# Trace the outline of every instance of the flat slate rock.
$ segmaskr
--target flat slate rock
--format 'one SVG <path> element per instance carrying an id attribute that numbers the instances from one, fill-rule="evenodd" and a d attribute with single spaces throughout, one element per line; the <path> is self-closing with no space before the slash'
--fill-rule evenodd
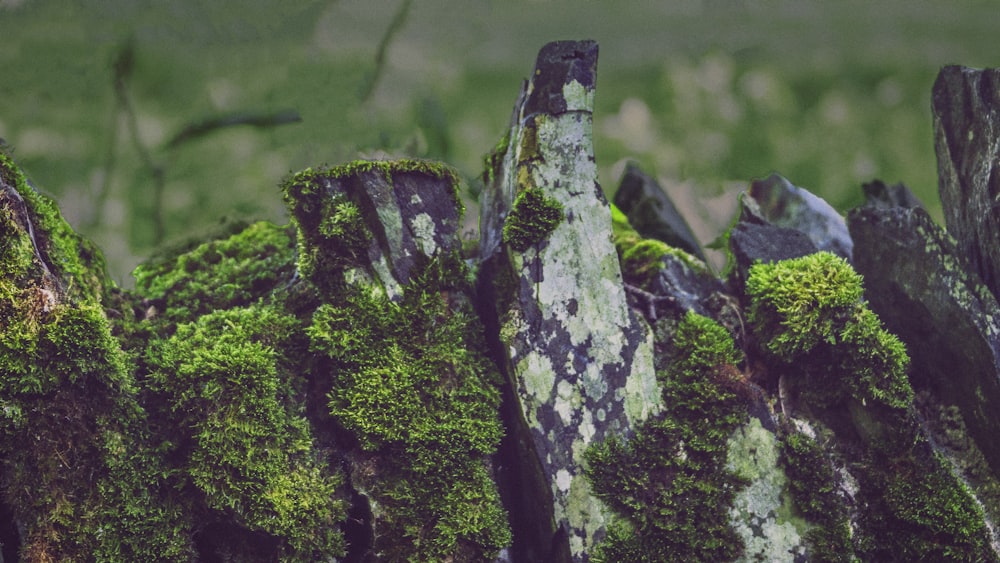
<path id="1" fill-rule="evenodd" d="M 928 389 L 946 404 L 957 405 L 963 414 L 967 428 L 992 467 L 1000 467 L 1000 420 L 996 416 L 996 405 L 1000 405 L 1000 328 L 995 321 L 1000 318 L 997 301 L 974 273 L 970 273 L 955 242 L 920 208 L 892 208 L 862 207 L 848 214 L 848 224 L 855 242 L 855 268 L 864 276 L 865 292 L 869 305 L 879 316 L 889 330 L 903 340 L 911 357 L 911 381 L 916 389 Z"/>

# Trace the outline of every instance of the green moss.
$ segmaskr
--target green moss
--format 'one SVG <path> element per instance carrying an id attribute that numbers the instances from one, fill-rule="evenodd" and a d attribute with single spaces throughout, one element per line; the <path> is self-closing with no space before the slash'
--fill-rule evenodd
<path id="1" fill-rule="evenodd" d="M 563 208 L 562 204 L 556 200 L 545 195 L 543 190 L 535 187 L 527 187 L 518 193 L 503 226 L 502 233 L 503 241 L 515 250 L 522 252 L 545 239 L 564 219 Z"/>
<path id="2" fill-rule="evenodd" d="M 510 542 L 510 534 L 494 483 L 487 472 L 486 458 L 495 451 L 503 431 L 498 419 L 499 376 L 481 348 L 481 329 L 469 305 L 448 297 L 465 286 L 464 265 L 456 256 L 432 260 L 405 290 L 399 303 L 361 289 L 346 291 L 342 301 L 318 307 L 308 330 L 312 349 L 330 359 L 332 387 L 329 393 L 329 410 L 334 419 L 357 438 L 362 451 L 376 454 L 371 463 L 379 465 L 374 477 L 355 476 L 355 484 L 366 487 L 381 511 L 385 534 L 376 547 L 392 559 L 420 561 L 444 560 L 470 549 L 487 561 Z"/>
<path id="3" fill-rule="evenodd" d="M 333 494 L 343 478 L 339 472 L 329 473 L 326 460 L 317 457 L 309 426 L 292 394 L 297 377 L 295 359 L 303 350 L 294 342 L 301 331 L 298 320 L 266 305 L 217 311 L 199 317 L 196 322 L 179 324 L 175 334 L 166 340 L 153 342 L 144 358 L 150 369 L 147 385 L 162 408 L 163 446 L 177 463 L 178 486 L 195 489 L 207 508 L 238 525 L 279 538 L 283 560 L 310 561 L 344 554 L 344 540 L 336 525 L 346 517 L 344 503 Z"/>
<path id="4" fill-rule="evenodd" d="M 886 491 L 885 500 L 891 511 L 901 519 L 929 529 L 932 533 L 955 536 L 959 543 L 971 543 L 975 535 L 983 533 L 982 512 L 977 509 L 967 489 L 947 473 L 947 461 L 936 453 L 936 471 L 921 475 L 900 474 L 891 480 Z"/>
<path id="5" fill-rule="evenodd" d="M 0 200 L 4 217 L 0 222 L 0 234 L 4 242 L 0 255 L 4 265 L 12 268 L 9 272 L 15 275 L 23 274 L 30 266 L 35 276 L 40 277 L 46 271 L 59 280 L 59 293 L 66 293 L 70 298 L 99 302 L 112 285 L 106 273 L 104 259 L 94 246 L 77 235 L 62 217 L 53 201 L 35 191 L 29 184 L 21 171 L 9 156 L 0 152 L 0 182 L 15 189 L 16 193 Z M 15 209 L 20 203 L 17 199 L 21 200 L 27 211 L 27 217 L 19 217 L 30 222 L 30 232 L 27 225 L 16 226 Z"/>
<path id="6" fill-rule="evenodd" d="M 626 281 L 640 287 L 648 283 L 662 267 L 662 258 L 669 255 L 677 258 L 689 267 L 698 272 L 708 273 L 706 266 L 695 257 L 656 239 L 645 239 L 632 227 L 626 215 L 612 203 L 611 207 L 612 213 L 613 241 L 620 260 L 623 275 Z"/>
<path id="7" fill-rule="evenodd" d="M 212 311 L 246 305 L 282 286 L 292 277 L 294 269 L 292 236 L 287 227 L 279 227 L 267 222 L 258 222 L 224 239 L 205 242 L 189 251 L 142 264 L 135 269 L 136 292 L 153 304 L 158 310 L 156 322 L 172 325 L 181 322 L 189 322 L 198 316 Z"/>
<path id="8" fill-rule="evenodd" d="M 967 487 L 951 474 L 948 461 L 923 442 L 914 456 L 889 460 L 886 467 L 872 466 L 866 479 L 868 491 L 864 498 L 865 509 L 860 518 L 859 553 L 871 560 L 938 561 L 999 561 L 990 544 L 990 534 L 984 523 L 982 510 L 972 497 Z"/>
<path id="9" fill-rule="evenodd" d="M 792 363 L 809 378 L 808 400 L 820 405 L 836 403 L 850 396 L 862 402 L 875 401 L 893 408 L 906 409 L 912 402 L 913 392 L 907 379 L 909 360 L 902 342 L 883 328 L 880 320 L 861 301 L 862 279 L 845 260 L 827 252 L 819 252 L 805 257 L 768 264 L 755 264 L 750 269 L 745 290 L 750 299 L 748 318 L 762 347 L 772 358 L 784 363 Z"/>
<path id="10" fill-rule="evenodd" d="M 635 436 L 626 442 L 614 436 L 587 449 L 587 474 L 595 494 L 623 518 L 623 522 L 610 527 L 608 537 L 595 551 L 594 560 L 601 561 L 731 561 L 743 552 L 742 542 L 729 525 L 729 513 L 737 490 L 746 483 L 726 466 L 729 437 L 746 417 L 745 407 L 721 381 L 726 380 L 740 358 L 727 331 L 709 319 L 689 312 L 680 323 L 674 338 L 676 352 L 666 371 L 658 374 L 667 411 L 649 418 L 637 428 Z"/>
<path id="11" fill-rule="evenodd" d="M 849 563 L 854 560 L 850 526 L 843 499 L 836 492 L 836 478 L 831 461 L 817 442 L 804 434 L 792 431 L 782 439 L 782 464 L 789 479 L 789 487 L 796 511 L 814 525 L 807 531 L 805 536 L 809 546 L 811 562 Z"/>
<path id="12" fill-rule="evenodd" d="M 30 561 L 135 560 L 191 560 L 193 552 L 188 522 L 175 503 L 159 489 L 163 482 L 163 460 L 148 446 L 145 414 L 137 402 L 131 362 L 113 336 L 101 302 L 111 291 L 99 252 L 72 232 L 52 202 L 33 191 L 9 157 L 0 155 L 0 180 L 4 185 L 0 209 L 0 262 L 0 403 L 5 424 L 0 427 L 0 457 L 3 461 L 3 494 L 21 528 L 21 559 Z"/>

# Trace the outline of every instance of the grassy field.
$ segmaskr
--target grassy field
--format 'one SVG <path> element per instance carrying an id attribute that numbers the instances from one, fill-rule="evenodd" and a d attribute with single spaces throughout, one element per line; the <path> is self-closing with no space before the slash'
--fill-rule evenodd
<path id="1" fill-rule="evenodd" d="M 1000 66 L 995 50 L 1000 13 L 990 2 L 723 1 L 623 2 L 518 1 L 412 2 L 377 67 L 375 54 L 404 1 L 275 2 L 103 1 L 88 9 L 69 1 L 0 0 L 0 133 L 40 190 L 56 198 L 73 225 L 104 248 L 114 277 L 131 286 L 130 269 L 159 243 L 212 227 L 221 216 L 286 221 L 276 185 L 291 171 L 385 152 L 442 159 L 455 165 L 474 188 L 482 157 L 503 133 L 521 81 L 531 70 L 537 49 L 551 39 L 594 38 L 602 45 L 594 137 L 603 186 L 613 193 L 624 158 L 633 158 L 659 177 L 689 214 L 703 243 L 712 239 L 732 217 L 736 194 L 750 180 L 776 171 L 845 210 L 861 201 L 860 183 L 875 179 L 909 184 L 940 219 L 929 105 L 931 85 L 941 65 Z M 192 123 L 237 112 L 259 116 L 287 110 L 297 111 L 302 121 L 273 127 L 230 127 L 170 148 L 169 139 Z M 114 70 L 131 43 L 131 73 Z M 128 98 L 129 110 L 116 97 L 116 76 Z M 162 171 L 162 194 L 157 195 L 153 168 Z"/>

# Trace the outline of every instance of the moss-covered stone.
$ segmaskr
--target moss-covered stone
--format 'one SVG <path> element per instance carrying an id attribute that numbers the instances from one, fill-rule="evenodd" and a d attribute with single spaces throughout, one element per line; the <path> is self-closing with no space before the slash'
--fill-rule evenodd
<path id="1" fill-rule="evenodd" d="M 20 530 L 21 557 L 27 561 L 128 560 L 189 560 L 193 554 L 190 532 L 191 522 L 169 494 L 164 495 L 164 461 L 150 441 L 146 416 L 138 401 L 133 365 L 113 335 L 101 301 L 109 296 L 114 284 L 106 277 L 100 254 L 74 234 L 50 201 L 36 194 L 10 159 L 0 155 L 0 228 L 3 232 L 0 272 L 0 391 L 0 458 L 3 464 L 3 502 L 10 507 Z"/>
<path id="2" fill-rule="evenodd" d="M 837 494 L 837 484 L 835 472 L 831 461 L 816 441 L 805 433 L 797 431 L 790 431 L 781 442 L 781 461 L 789 481 L 789 487 L 795 511 L 813 525 L 804 533 L 809 549 L 810 560 L 815 562 L 848 563 L 855 560 L 850 527 L 844 498 Z"/>
<path id="3" fill-rule="evenodd" d="M 469 303 L 449 297 L 449 293 L 462 291 L 463 275 L 449 275 L 447 271 L 464 268 L 457 260 L 448 266 L 432 262 L 403 293 L 401 301 L 394 302 L 384 295 L 374 295 L 360 288 L 347 291 L 340 302 L 321 305 L 314 314 L 308 331 L 312 349 L 330 359 L 331 389 L 328 394 L 330 415 L 357 439 L 361 449 L 358 465 L 368 469 L 353 472 L 353 483 L 370 499 L 378 533 L 373 550 L 389 560 L 437 561 L 442 560 L 477 561 L 490 559 L 511 542 L 509 527 L 485 459 L 494 452 L 503 432 L 497 415 L 500 401 L 498 375 L 480 348 L 482 329 L 472 315 Z"/>
<path id="4" fill-rule="evenodd" d="M 503 241 L 516 250 L 522 252 L 526 250 L 531 246 L 540 242 L 563 220 L 563 206 L 558 200 L 545 196 L 544 192 L 537 188 L 529 187 L 518 193 L 515 199 L 511 210 L 503 226 Z"/>
<path id="5" fill-rule="evenodd" d="M 704 263 L 697 258 L 680 249 L 673 247 L 662 241 L 650 238 L 644 238 L 632 227 L 627 216 L 612 203 L 611 208 L 612 215 L 613 241 L 620 259 L 623 276 L 627 282 L 644 287 L 662 268 L 662 257 L 667 256 L 675 257 L 683 264 L 699 274 L 707 274 L 708 270 Z"/>
<path id="6" fill-rule="evenodd" d="M 343 286 L 361 278 L 374 281 L 386 292 L 395 298 L 424 259 L 441 251 L 450 252 L 461 246 L 457 236 L 464 207 L 460 197 L 460 181 L 456 172 L 448 166 L 436 162 L 403 159 L 394 161 L 362 160 L 327 169 L 307 169 L 286 180 L 282 187 L 297 233 L 298 271 L 328 296 L 338 293 Z"/>
<path id="7" fill-rule="evenodd" d="M 761 345 L 770 356 L 782 362 L 796 363 L 809 382 L 806 386 L 808 398 L 817 404 L 827 405 L 852 397 L 859 401 L 876 401 L 891 408 L 906 409 L 912 402 L 913 392 L 906 377 L 909 361 L 902 342 L 883 329 L 880 321 L 862 302 L 862 279 L 844 259 L 826 251 L 770 264 L 761 263 L 751 266 L 745 289 L 749 298 L 748 318 Z"/>
<path id="8" fill-rule="evenodd" d="M 929 442 L 913 409 L 914 394 L 907 378 L 909 359 L 901 342 L 883 328 L 878 318 L 861 301 L 861 279 L 842 258 L 822 252 L 800 258 L 752 266 L 746 285 L 750 303 L 747 315 L 761 346 L 802 403 L 801 407 L 830 426 L 849 455 L 849 466 L 859 483 L 856 534 L 851 540 L 855 554 L 865 560 L 997 561 L 980 506 Z M 821 456 L 808 442 L 791 434 L 786 440 L 785 452 L 799 509 L 823 521 L 835 516 L 824 533 L 812 532 L 810 541 L 823 559 L 844 546 L 843 522 L 829 506 L 838 501 L 828 495 L 829 475 L 823 475 Z M 805 493 L 806 487 L 827 483 L 812 493 Z"/>
<path id="9" fill-rule="evenodd" d="M 302 330 L 297 319 L 265 304 L 210 312 L 193 322 L 179 324 L 172 337 L 151 343 L 144 360 L 149 368 L 148 388 L 160 406 L 162 449 L 172 461 L 175 487 L 198 490 L 185 492 L 188 498 L 199 499 L 222 520 L 273 536 L 279 556 L 286 561 L 314 561 L 344 554 L 344 540 L 337 524 L 346 518 L 344 502 L 334 495 L 343 475 L 327 470 L 329 461 L 318 455 L 300 399 L 292 391 L 303 388 L 297 355 L 305 350 L 294 342 Z"/>
<path id="10" fill-rule="evenodd" d="M 623 519 L 610 528 L 606 540 L 597 546 L 592 558 L 597 561 L 729 561 L 743 553 L 743 542 L 730 525 L 730 511 L 737 491 L 748 482 L 727 467 L 728 438 L 746 418 L 746 408 L 734 393 L 721 383 L 741 359 L 725 329 L 708 318 L 689 312 L 677 328 L 674 342 L 676 350 L 668 369 L 658 374 L 666 409 L 637 426 L 635 436 L 626 441 L 614 436 L 588 449 L 586 474 L 595 493 Z"/>

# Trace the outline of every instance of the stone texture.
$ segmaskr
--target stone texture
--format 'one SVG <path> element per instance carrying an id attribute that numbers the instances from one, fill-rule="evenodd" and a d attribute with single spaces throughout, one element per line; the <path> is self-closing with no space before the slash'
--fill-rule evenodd
<path id="1" fill-rule="evenodd" d="M 755 206 L 745 193 L 741 198 L 744 205 L 744 210 L 736 225 L 731 230 L 729 236 L 729 245 L 735 264 L 734 278 L 737 285 L 742 286 L 746 279 L 750 267 L 757 262 L 770 263 L 811 254 L 818 250 L 815 244 L 806 234 L 794 229 L 770 224 L 763 220 L 751 209 Z"/>
<path id="2" fill-rule="evenodd" d="M 862 208 L 852 211 L 848 218 L 851 233 L 855 240 L 855 266 L 865 279 L 866 296 L 870 305 L 891 331 L 903 340 L 912 359 L 911 380 L 916 388 L 929 390 L 946 404 L 959 406 L 970 433 L 993 467 L 1000 467 L 1000 422 L 995 415 L 995 407 L 1000 401 L 1000 307 L 975 274 L 967 273 L 968 266 L 954 240 L 942 231 L 922 208 Z"/>
<path id="3" fill-rule="evenodd" d="M 853 245 L 843 217 L 823 199 L 802 188 L 796 186 L 778 174 L 773 174 L 766 179 L 753 181 L 747 192 L 748 198 L 743 198 L 744 209 L 751 211 L 768 223 L 778 227 L 789 228 L 802 232 L 811 240 L 818 250 L 827 250 L 850 261 Z"/>
<path id="4" fill-rule="evenodd" d="M 660 185 L 655 178 L 645 173 L 633 162 L 628 162 L 613 203 L 627 216 L 633 228 L 644 237 L 659 240 L 695 256 L 704 262 L 706 259 L 701 247 L 687 222 L 678 210 L 669 196 Z"/>
<path id="5" fill-rule="evenodd" d="M 871 182 L 863 184 L 862 187 L 866 200 L 866 205 L 872 207 L 892 207 L 915 208 L 915 207 L 926 208 L 923 204 L 904 183 L 900 183 L 889 185 L 880 180 L 875 180 Z"/>
<path id="6" fill-rule="evenodd" d="M 1000 161 L 1000 69 L 980 70 L 957 66 L 946 66 L 941 70 L 933 87 L 932 104 L 940 194 L 948 231 L 957 241 L 959 253 L 969 258 L 971 265 L 995 295 L 1000 295 Z"/>
<path id="7" fill-rule="evenodd" d="M 566 545 L 572 560 L 587 561 L 589 550 L 604 536 L 608 515 L 606 507 L 592 495 L 582 470 L 586 446 L 613 433 L 627 434 L 632 426 L 659 409 L 650 335 L 628 306 L 612 237 L 610 209 L 599 187 L 592 143 L 592 116 L 597 50 L 595 42 L 553 42 L 541 50 L 533 77 L 519 100 L 505 153 L 492 159 L 500 164 L 495 182 L 487 186 L 481 226 L 484 263 L 479 275 L 495 296 L 498 346 L 507 358 L 507 370 L 515 391 L 518 410 L 548 490 L 537 493 L 553 499 L 554 542 Z M 501 243 L 497 230 L 508 217 L 497 216 L 513 205 L 514 196 L 525 189 L 538 189 L 563 206 L 564 220 L 542 240 L 521 252 Z"/>

